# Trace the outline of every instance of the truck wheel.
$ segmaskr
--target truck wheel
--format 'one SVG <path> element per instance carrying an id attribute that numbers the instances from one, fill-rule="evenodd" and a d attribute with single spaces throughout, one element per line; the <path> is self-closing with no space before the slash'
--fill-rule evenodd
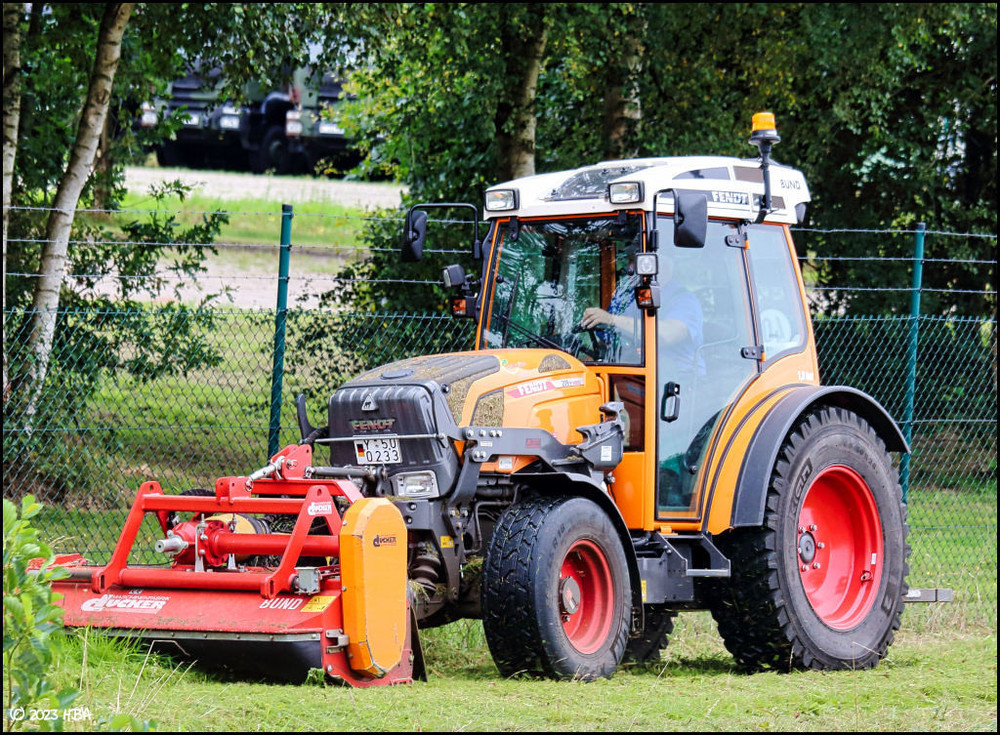
<path id="1" fill-rule="evenodd" d="M 178 148 L 178 144 L 173 141 L 164 141 L 156 150 L 156 156 L 157 162 L 160 167 L 171 168 L 179 166 L 181 161 L 181 157 Z"/>
<path id="2" fill-rule="evenodd" d="M 710 605 L 721 635 L 740 665 L 748 669 L 781 668 L 845 669 L 873 667 L 883 658 L 900 624 L 908 570 L 907 528 L 897 475 L 882 441 L 862 418 L 840 409 L 826 409 L 803 418 L 786 439 L 773 470 L 765 508 L 764 525 L 758 529 L 740 529 L 720 539 L 734 566 L 730 582 Z"/>
<path id="3" fill-rule="evenodd" d="M 266 132 L 258 150 L 254 155 L 252 169 L 254 173 L 262 174 L 272 170 L 279 175 L 287 173 L 289 156 L 288 145 L 284 127 L 279 125 L 272 125 Z"/>
<path id="4" fill-rule="evenodd" d="M 644 626 L 641 634 L 628 640 L 625 653 L 625 660 L 638 664 L 655 663 L 660 660 L 662 651 L 666 648 L 670 634 L 673 632 L 676 615 L 675 611 L 662 605 L 644 605 Z"/>
<path id="5" fill-rule="evenodd" d="M 528 673 L 563 679 L 591 680 L 612 675 L 623 658 L 630 622 L 631 599 L 627 563 L 622 544 L 609 518 L 594 502 L 580 497 L 537 497 L 513 505 L 503 513 L 492 535 L 484 566 L 482 583 L 483 621 L 487 643 L 500 672 L 505 676 Z"/>

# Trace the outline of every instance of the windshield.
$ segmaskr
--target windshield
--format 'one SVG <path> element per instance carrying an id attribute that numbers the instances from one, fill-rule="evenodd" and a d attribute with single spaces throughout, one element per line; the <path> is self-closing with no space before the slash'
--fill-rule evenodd
<path id="1" fill-rule="evenodd" d="M 503 231 L 490 311 L 483 332 L 483 343 L 486 348 L 523 347 L 547 347 L 565 350 L 585 361 L 635 365 L 641 364 L 643 355 L 641 313 L 635 301 L 634 255 L 641 250 L 642 220 L 640 214 L 620 218 L 570 219 L 522 222 Z"/>

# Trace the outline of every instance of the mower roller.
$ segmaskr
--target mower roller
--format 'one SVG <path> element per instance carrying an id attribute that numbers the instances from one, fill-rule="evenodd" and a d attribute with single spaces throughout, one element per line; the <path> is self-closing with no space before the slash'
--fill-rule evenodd
<path id="1" fill-rule="evenodd" d="M 422 676 L 421 658 L 408 598 L 406 529 L 400 512 L 385 498 L 365 498 L 349 480 L 312 478 L 312 447 L 303 445 L 284 448 L 266 467 L 249 476 L 219 478 L 213 494 L 166 495 L 156 481 L 141 485 L 108 565 L 88 566 L 79 555 L 56 559 L 71 575 L 53 585 L 63 596 L 66 626 L 102 629 L 113 635 L 139 638 L 217 666 L 293 681 L 303 681 L 311 669 L 320 669 L 329 677 L 358 687 L 409 682 Z M 163 535 L 153 546 L 169 562 L 167 566 L 130 564 L 145 517 L 152 515 Z M 291 529 L 289 533 L 270 533 L 271 525 Z"/>

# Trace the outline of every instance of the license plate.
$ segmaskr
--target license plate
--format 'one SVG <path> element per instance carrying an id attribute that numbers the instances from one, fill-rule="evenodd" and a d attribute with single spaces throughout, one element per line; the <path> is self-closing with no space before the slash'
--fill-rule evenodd
<path id="1" fill-rule="evenodd" d="M 403 462 L 398 438 L 390 436 L 381 436 L 372 438 L 354 438 L 357 463 L 362 465 L 381 464 L 395 464 Z"/>

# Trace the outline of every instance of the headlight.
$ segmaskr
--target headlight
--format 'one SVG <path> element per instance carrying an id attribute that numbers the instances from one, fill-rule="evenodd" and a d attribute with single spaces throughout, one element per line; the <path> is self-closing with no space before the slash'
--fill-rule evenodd
<path id="1" fill-rule="evenodd" d="M 658 274 L 658 259 L 656 253 L 641 253 L 636 255 L 635 262 L 636 273 L 641 276 L 652 276 Z"/>
<path id="2" fill-rule="evenodd" d="M 608 196 L 611 204 L 629 204 L 642 202 L 643 198 L 643 188 L 641 182 L 620 182 L 609 184 Z"/>
<path id="3" fill-rule="evenodd" d="M 401 473 L 393 476 L 392 481 L 396 496 L 410 498 L 435 498 L 440 496 L 435 473 L 431 471 L 419 471 L 421 472 Z"/>
<path id="4" fill-rule="evenodd" d="M 518 205 L 517 190 L 507 189 L 486 191 L 485 209 L 488 211 L 509 211 L 517 209 Z"/>

